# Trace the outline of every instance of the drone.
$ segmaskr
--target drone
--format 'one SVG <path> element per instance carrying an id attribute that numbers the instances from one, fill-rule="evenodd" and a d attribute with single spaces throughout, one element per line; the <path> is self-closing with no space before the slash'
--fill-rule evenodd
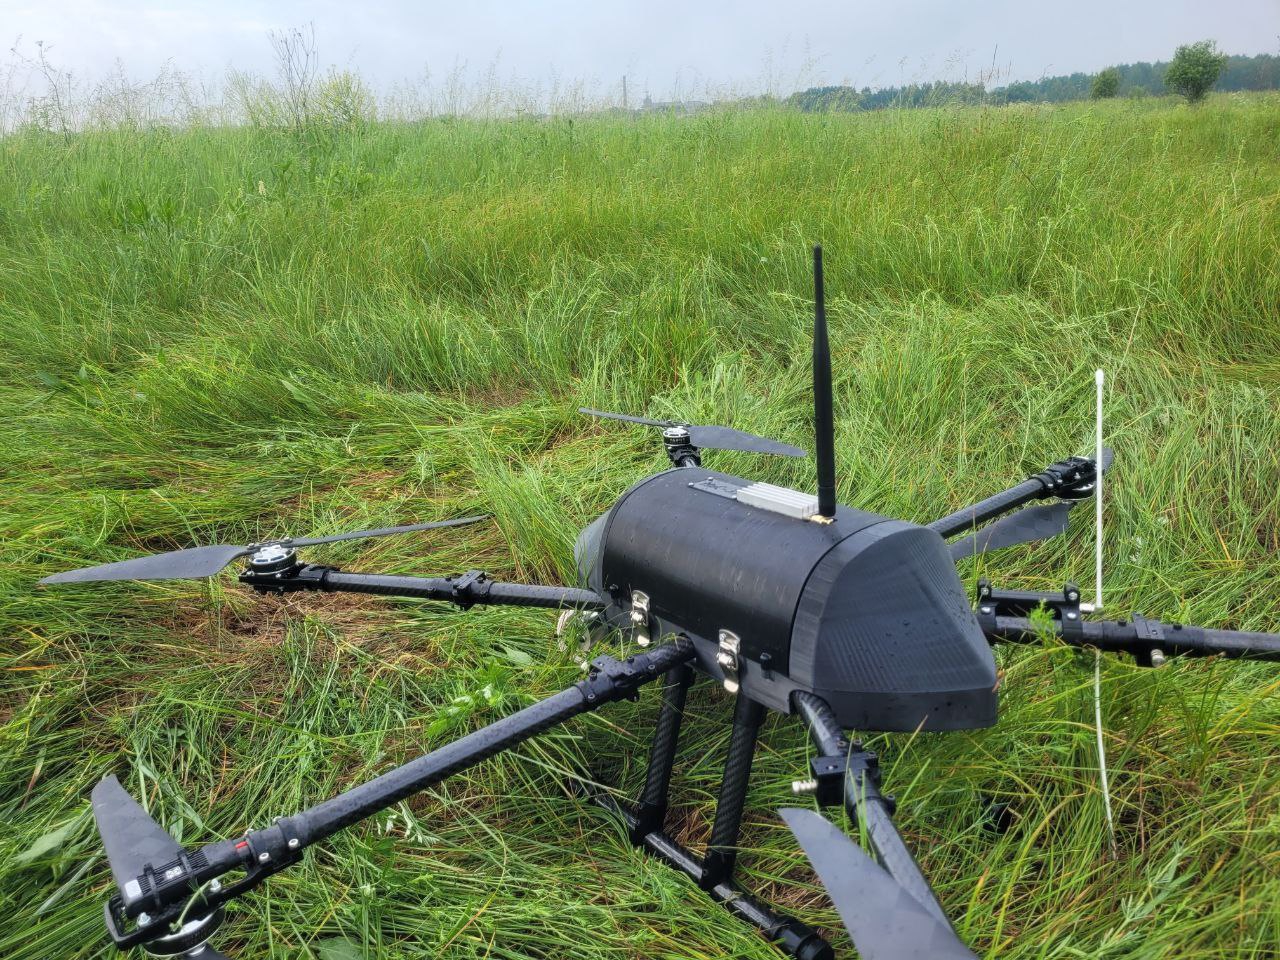
<path id="1" fill-rule="evenodd" d="M 233 838 L 189 848 L 179 844 L 109 775 L 92 789 L 91 805 L 117 890 L 103 907 L 106 930 L 117 947 L 197 960 L 225 958 L 209 941 L 223 922 L 225 905 L 302 860 L 307 849 L 423 790 L 573 718 L 657 685 L 661 696 L 639 802 L 625 806 L 608 795 L 591 796 L 624 821 L 631 842 L 677 870 L 793 958 L 831 960 L 835 951 L 820 932 L 741 889 L 734 879 L 738 839 L 759 728 L 768 710 L 800 718 L 815 748 L 806 775 L 791 786 L 814 805 L 780 810 L 863 958 L 975 958 L 956 932 L 894 823 L 895 799 L 883 790 L 877 756 L 847 732 L 959 731 L 994 725 L 1000 686 L 992 646 L 1036 642 L 1051 633 L 1067 645 L 1129 655 L 1151 668 L 1176 655 L 1280 660 L 1280 635 L 1210 629 L 1131 616 L 1128 620 L 1090 620 L 1073 583 L 1054 594 L 998 589 L 982 578 L 971 601 L 955 567 L 964 558 L 1063 534 L 1073 507 L 1094 496 L 1112 453 L 1056 461 L 1015 486 L 923 525 L 837 504 L 830 349 L 826 318 L 821 247 L 814 249 L 813 377 L 816 495 L 706 469 L 701 460 L 706 449 L 806 457 L 805 450 L 742 431 L 582 409 L 582 413 L 660 429 L 669 468 L 641 479 L 581 532 L 574 547 L 579 586 L 503 583 L 478 570 L 440 578 L 357 573 L 301 561 L 298 551 L 318 544 L 464 525 L 485 519 L 472 517 L 324 536 L 191 548 L 54 574 L 41 584 L 206 578 L 243 559 L 238 581 L 259 592 L 336 591 L 449 602 L 465 610 L 479 604 L 549 608 L 586 619 L 594 632 L 633 640 L 638 654 L 594 658 L 581 682 L 329 799 Z M 709 842 L 700 856 L 665 833 L 668 796 L 688 689 L 697 674 L 709 677 L 735 699 L 732 724 Z M 873 856 L 812 808 L 842 806 L 866 837 Z"/>

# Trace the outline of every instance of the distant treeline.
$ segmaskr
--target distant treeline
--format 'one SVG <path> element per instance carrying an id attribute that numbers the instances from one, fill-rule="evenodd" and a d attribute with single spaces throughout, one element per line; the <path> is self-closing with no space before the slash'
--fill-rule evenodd
<path id="1" fill-rule="evenodd" d="M 930 82 L 872 90 L 869 86 L 859 90 L 849 86 L 815 87 L 790 95 L 785 102 L 804 111 L 844 111 L 933 106 L 948 104 L 1001 104 L 1031 102 L 1057 102 L 1088 99 L 1094 74 L 1077 73 L 1048 77 L 1035 81 L 1021 81 L 987 91 L 983 84 L 960 82 Z M 1280 89 L 1280 57 L 1268 54 L 1254 56 L 1230 56 L 1214 89 L 1220 91 L 1255 91 Z M 1168 62 L 1117 64 L 1120 77 L 1119 96 L 1163 95 L 1168 92 L 1163 84 Z"/>

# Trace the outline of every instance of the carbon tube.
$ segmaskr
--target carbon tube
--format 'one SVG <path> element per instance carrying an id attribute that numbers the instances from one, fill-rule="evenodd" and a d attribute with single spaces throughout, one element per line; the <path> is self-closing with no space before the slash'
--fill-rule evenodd
<path id="1" fill-rule="evenodd" d="M 325 574 L 321 588 L 326 590 L 457 602 L 459 598 L 465 604 L 496 604 L 512 606 L 560 608 L 601 609 L 604 605 L 600 597 L 592 591 L 579 588 L 508 583 L 485 580 L 476 582 L 468 595 L 458 598 L 454 592 L 456 579 L 431 578 L 338 572 Z"/>
<path id="2" fill-rule="evenodd" d="M 586 711 L 588 705 L 581 688 L 572 687 L 543 700 L 328 800 L 322 802 L 298 816 L 305 819 L 308 830 L 307 843 L 313 843 L 347 827 L 401 800 Z"/>
<path id="3" fill-rule="evenodd" d="M 894 825 L 887 801 L 877 791 L 862 793 L 858 779 L 846 775 L 844 783 L 844 803 L 851 816 L 863 826 L 878 860 L 890 875 L 927 911 L 950 927 L 950 922 L 914 858 Z M 792 702 L 806 724 L 815 747 L 825 756 L 847 755 L 850 746 L 828 704 L 821 698 L 806 691 L 795 691 L 792 695 Z"/>
<path id="4" fill-rule="evenodd" d="M 1271 661 L 1280 661 L 1280 635 L 1268 633 L 1220 630 L 1187 625 L 1145 621 L 1158 635 L 1139 636 L 1139 629 L 1133 622 L 1118 620 L 1084 621 L 1079 624 L 1080 635 L 1062 637 L 1065 643 L 1078 646 L 1089 645 L 1105 651 L 1141 654 L 1157 647 L 1166 655 L 1243 657 Z M 1040 638 L 1037 629 L 1028 618 L 996 616 L 993 629 L 984 628 L 988 638 L 995 642 L 1034 643 Z M 1049 626 L 1061 637 L 1061 624 L 1056 622 Z"/>
<path id="5" fill-rule="evenodd" d="M 1015 486 L 925 525 L 939 534 L 945 539 L 966 532 L 991 519 L 1007 512 L 1032 500 L 1042 498 L 1046 489 L 1045 484 L 1036 478 L 1031 478 Z"/>
<path id="6" fill-rule="evenodd" d="M 314 843 L 450 776 L 514 746 L 570 718 L 627 695 L 640 685 L 693 657 L 693 644 L 683 640 L 653 649 L 628 661 L 645 673 L 626 684 L 613 684 L 597 692 L 585 681 L 534 704 L 313 807 L 295 817 L 304 824 L 306 845 Z"/>

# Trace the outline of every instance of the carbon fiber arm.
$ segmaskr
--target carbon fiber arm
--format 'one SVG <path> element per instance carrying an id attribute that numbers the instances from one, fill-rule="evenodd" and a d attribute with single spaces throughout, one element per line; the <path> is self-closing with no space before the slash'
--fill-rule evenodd
<path id="1" fill-rule="evenodd" d="M 1086 499 L 1093 491 L 1097 466 L 1092 459 L 1073 457 L 1055 463 L 1017 485 L 927 524 L 928 528 L 938 532 L 945 540 L 968 531 L 1031 500 L 1055 496 L 1070 500 Z"/>
<path id="2" fill-rule="evenodd" d="M 1091 646 L 1106 651 L 1128 653 L 1149 665 L 1156 650 L 1162 656 L 1214 656 L 1280 661 L 1280 634 L 1223 630 L 1149 620 L 1136 613 L 1131 620 L 1085 621 L 1064 625 L 1061 620 L 1052 622 L 1046 627 L 1066 643 L 1078 646 Z M 1039 641 L 1040 634 L 1029 618 L 1012 616 L 985 616 L 980 613 L 977 619 L 991 642 L 1034 643 Z"/>
<path id="3" fill-rule="evenodd" d="M 969 531 L 994 518 L 1045 494 L 1045 486 L 1038 480 L 1034 478 L 931 522 L 927 526 L 938 533 L 945 539 Z"/>
<path id="4" fill-rule="evenodd" d="M 117 945 L 127 947 L 159 937 L 198 887 L 234 871 L 246 871 L 245 877 L 226 887 L 209 885 L 203 894 L 204 909 L 213 909 L 255 887 L 271 875 L 300 861 L 304 849 L 408 796 L 517 745 L 562 722 L 616 700 L 635 696 L 638 689 L 695 656 L 691 642 L 681 639 L 622 661 L 606 656 L 595 660 L 587 679 L 492 724 L 295 815 L 280 818 L 271 826 L 187 852 L 181 851 L 173 862 L 148 867 L 135 881 L 143 893 L 125 909 L 119 909 L 119 896 L 107 908 L 108 927 Z M 126 933 L 122 921 L 136 917 L 149 910 L 152 923 Z"/>
<path id="5" fill-rule="evenodd" d="M 814 760 L 819 803 L 837 805 L 842 801 L 852 818 L 863 826 L 877 859 L 889 874 L 927 911 L 946 924 L 950 922 L 892 820 L 894 805 L 892 799 L 881 794 L 879 787 L 878 761 L 875 755 L 861 750 L 860 744 L 849 745 L 829 705 L 821 698 L 804 690 L 793 693 L 794 706 L 806 724 L 815 747 L 821 756 Z M 833 789 L 824 790 L 824 773 L 832 775 L 825 778 Z"/>
<path id="6" fill-rule="evenodd" d="M 320 591 L 347 592 L 451 602 L 465 609 L 477 604 L 597 610 L 604 607 L 604 601 L 593 591 L 579 588 L 508 583 L 493 580 L 481 571 L 473 571 L 454 577 L 432 578 L 343 572 L 331 567 L 308 565 L 283 574 L 244 572 L 239 581 L 265 592 Z"/>

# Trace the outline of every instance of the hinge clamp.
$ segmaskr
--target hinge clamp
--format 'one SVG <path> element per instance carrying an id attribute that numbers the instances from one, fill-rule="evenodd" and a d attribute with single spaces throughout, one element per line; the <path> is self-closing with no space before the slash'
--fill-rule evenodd
<path id="1" fill-rule="evenodd" d="M 630 618 L 636 643 L 643 648 L 651 644 L 650 627 L 650 598 L 647 593 L 634 589 L 631 594 L 631 605 Z"/>
<path id="2" fill-rule="evenodd" d="M 1068 640 L 1082 638 L 1084 630 L 1081 607 L 1081 592 L 1074 583 L 1067 582 L 1060 594 L 995 589 L 988 578 L 980 578 L 977 587 L 977 619 L 984 630 L 991 631 L 996 630 L 996 618 L 1000 616 L 1025 617 L 1042 606 L 1059 621 L 1062 636 Z"/>
<path id="3" fill-rule="evenodd" d="M 740 689 L 739 656 L 741 648 L 741 641 L 738 635 L 728 630 L 721 629 L 718 633 L 718 645 L 716 657 L 716 661 L 723 673 L 723 683 L 726 690 L 730 693 L 736 694 Z"/>

